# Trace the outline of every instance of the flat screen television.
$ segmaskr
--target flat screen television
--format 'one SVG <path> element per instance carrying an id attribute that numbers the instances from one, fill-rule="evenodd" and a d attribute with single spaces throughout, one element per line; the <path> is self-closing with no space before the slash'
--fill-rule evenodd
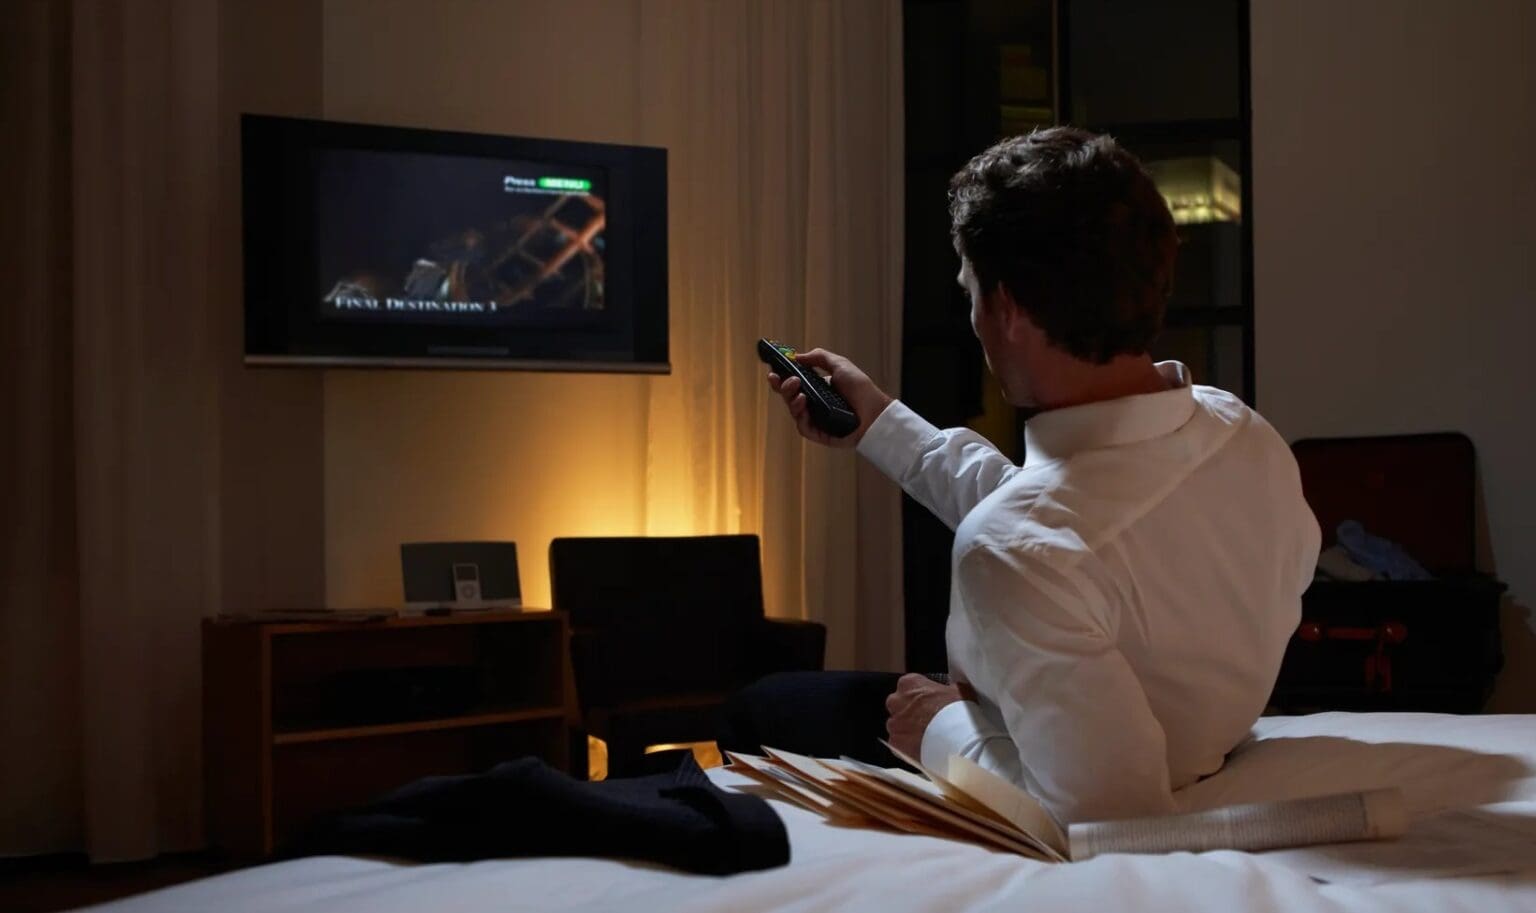
<path id="1" fill-rule="evenodd" d="M 411 129 L 247 115 L 242 118 L 243 235 L 245 294 L 245 359 L 247 364 L 668 372 L 666 155 L 663 149 Z"/>

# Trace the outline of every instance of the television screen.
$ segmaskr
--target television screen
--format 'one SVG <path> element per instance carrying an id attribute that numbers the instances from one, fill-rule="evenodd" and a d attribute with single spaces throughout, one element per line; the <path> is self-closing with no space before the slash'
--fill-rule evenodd
<path id="1" fill-rule="evenodd" d="M 360 365 L 588 370 L 667 371 L 665 152 L 658 149 L 388 128 L 246 115 L 243 122 L 247 362 L 259 364 Z"/>

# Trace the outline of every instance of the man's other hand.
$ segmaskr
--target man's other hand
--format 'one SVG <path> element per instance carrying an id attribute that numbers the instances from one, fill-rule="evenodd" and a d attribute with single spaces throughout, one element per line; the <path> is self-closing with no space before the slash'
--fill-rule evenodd
<path id="1" fill-rule="evenodd" d="M 889 716 L 887 727 L 890 744 L 911 758 L 920 758 L 924 733 L 935 715 L 947 705 L 966 698 L 961 686 L 956 684 L 940 684 L 921 674 L 909 673 L 899 678 L 896 691 L 887 698 L 886 706 Z"/>
<path id="2" fill-rule="evenodd" d="M 796 354 L 796 362 L 824 375 L 832 386 L 849 404 L 859 419 L 859 426 L 853 433 L 841 438 L 832 437 L 811 424 L 808 407 L 799 379 L 792 376 L 784 380 L 771 370 L 767 376 L 769 386 L 784 399 L 801 435 L 807 439 L 826 446 L 846 448 L 856 446 L 869 426 L 890 403 L 893 399 L 877 386 L 866 374 L 847 358 L 820 348 Z"/>

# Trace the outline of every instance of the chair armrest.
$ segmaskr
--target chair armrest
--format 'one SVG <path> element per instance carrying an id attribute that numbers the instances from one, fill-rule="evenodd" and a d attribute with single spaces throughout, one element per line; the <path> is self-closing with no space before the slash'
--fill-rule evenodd
<path id="1" fill-rule="evenodd" d="M 826 642 L 826 627 L 822 623 L 792 619 L 777 619 L 765 618 L 754 623 L 748 648 L 753 679 L 776 672 L 786 671 L 819 670 L 823 668 Z"/>

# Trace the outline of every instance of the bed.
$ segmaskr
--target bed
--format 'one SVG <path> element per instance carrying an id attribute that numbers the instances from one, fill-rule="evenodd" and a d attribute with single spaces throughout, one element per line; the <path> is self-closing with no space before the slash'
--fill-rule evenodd
<path id="1" fill-rule="evenodd" d="M 1187 809 L 1388 784 L 1402 787 L 1417 824 L 1400 843 L 1324 847 L 1258 855 L 1235 852 L 1149 856 L 1108 855 L 1082 863 L 1052 866 L 964 844 L 930 838 L 834 827 L 807 811 L 775 802 L 790 835 L 792 862 L 783 868 L 722 878 L 695 876 L 622 860 L 559 858 L 484 861 L 470 864 L 422 865 L 363 858 L 315 857 L 242 870 L 97 907 L 117 913 L 289 911 L 296 913 L 447 911 L 499 913 L 635 910 L 698 911 L 872 911 L 947 911 L 1162 910 L 1195 913 L 1241 910 L 1536 911 L 1536 716 L 1468 716 L 1330 713 L 1263 719 L 1221 772 L 1185 790 L 1180 798 Z M 746 781 L 724 769 L 710 772 L 721 785 L 742 786 Z"/>

